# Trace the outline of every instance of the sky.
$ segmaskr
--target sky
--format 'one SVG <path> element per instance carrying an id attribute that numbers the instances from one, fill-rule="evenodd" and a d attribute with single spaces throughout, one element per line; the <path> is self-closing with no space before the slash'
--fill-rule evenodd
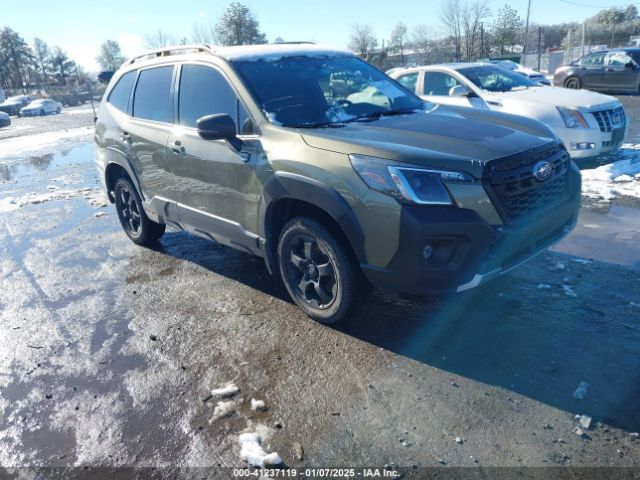
<path id="1" fill-rule="evenodd" d="M 231 0 L 181 0 L 177 1 L 147 0 L 62 0 L 57 2 L 49 0 L 0 0 L 0 9 L 3 13 L 0 25 L 13 28 L 32 44 L 34 36 L 41 38 L 52 46 L 59 46 L 88 71 L 98 71 L 95 60 L 100 44 L 109 38 L 118 41 L 125 55 L 130 56 L 145 52 L 143 37 L 159 28 L 173 34 L 178 38 L 190 37 L 196 24 L 203 25 L 217 22 Z M 347 46 L 353 24 L 362 23 L 371 25 L 380 39 L 388 37 L 395 24 L 402 20 L 410 29 L 419 24 L 431 25 L 438 33 L 440 0 L 245 0 L 244 3 L 250 7 L 270 41 L 279 36 L 288 41 L 307 40 L 342 48 Z M 531 0 L 531 22 L 544 24 L 574 21 L 579 22 L 604 8 L 625 5 L 629 2 L 611 0 Z M 524 20 L 526 14 L 527 0 L 488 0 L 493 14 L 506 3 L 515 8 Z"/>

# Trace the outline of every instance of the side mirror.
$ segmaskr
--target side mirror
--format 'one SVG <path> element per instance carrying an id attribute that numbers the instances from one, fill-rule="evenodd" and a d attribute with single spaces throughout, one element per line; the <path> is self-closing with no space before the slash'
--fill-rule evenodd
<path id="1" fill-rule="evenodd" d="M 452 87 L 451 87 L 449 91 L 449 96 L 454 97 L 461 97 L 468 96 L 470 92 L 469 91 L 465 86 L 461 85 L 456 85 Z"/>
<path id="2" fill-rule="evenodd" d="M 232 118 L 226 114 L 205 115 L 197 120 L 197 130 L 200 137 L 206 140 L 227 140 L 236 150 L 240 150 L 242 144 L 241 140 L 236 137 L 236 125 Z"/>
<path id="3" fill-rule="evenodd" d="M 636 69 L 636 66 L 634 62 L 630 61 L 625 64 L 625 67 L 629 69 Z"/>

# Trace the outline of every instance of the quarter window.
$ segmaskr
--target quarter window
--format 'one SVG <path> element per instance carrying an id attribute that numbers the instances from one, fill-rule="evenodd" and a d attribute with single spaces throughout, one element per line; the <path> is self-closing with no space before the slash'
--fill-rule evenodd
<path id="1" fill-rule="evenodd" d="M 136 71 L 126 72 L 120 79 L 110 93 L 108 100 L 114 107 L 123 112 L 127 112 L 129 100 L 134 80 L 135 82 Z"/>
<path id="2" fill-rule="evenodd" d="M 133 117 L 165 123 L 171 123 L 173 116 L 173 108 L 171 96 L 171 86 L 173 74 L 173 65 L 143 70 L 140 73 L 135 92 L 133 104 Z"/>
<path id="3" fill-rule="evenodd" d="M 248 116 L 233 90 L 224 76 L 216 70 L 210 67 L 199 65 L 183 65 L 180 81 L 179 92 L 179 125 L 196 128 L 197 120 L 203 116 L 215 114 L 227 114 L 232 118 L 242 133 L 250 133 L 242 130 Z"/>
<path id="4" fill-rule="evenodd" d="M 444 96 L 448 96 L 451 88 L 457 85 L 461 85 L 461 83 L 449 74 L 438 72 L 425 72 L 424 81 L 424 95 Z"/>
<path id="5" fill-rule="evenodd" d="M 415 92 L 418 76 L 418 72 L 406 74 L 398 77 L 397 81 L 406 88 L 413 93 Z"/>

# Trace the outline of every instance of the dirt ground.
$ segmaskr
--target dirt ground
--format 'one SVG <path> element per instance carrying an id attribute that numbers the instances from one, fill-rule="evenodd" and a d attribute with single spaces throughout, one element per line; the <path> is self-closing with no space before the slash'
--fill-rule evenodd
<path id="1" fill-rule="evenodd" d="M 114 467 L 157 467 L 159 478 L 179 478 L 176 467 L 215 467 L 207 473 L 231 479 L 234 473 L 220 467 L 241 467 L 239 433 L 259 432 L 265 452 L 277 452 L 288 467 L 386 467 L 407 478 L 439 478 L 452 470 L 457 478 L 484 478 L 479 473 L 493 472 L 512 479 L 523 472 L 515 467 L 635 467 L 617 472 L 634 473 L 640 464 L 640 309 L 640 209 L 616 201 L 596 209 L 584 207 L 576 231 L 553 249 L 505 276 L 465 294 L 433 298 L 415 298 L 376 290 L 361 313 L 337 329 L 311 322 L 290 301 L 279 281 L 269 276 L 261 260 L 176 231 L 167 232 L 155 250 L 137 247 L 122 234 L 115 212 L 98 189 L 90 131 L 76 132 L 92 123 L 93 113 L 85 111 L 35 119 L 15 119 L 11 136 L 0 129 L 0 219 L 0 467 L 0 475 L 30 477 L 30 471 L 13 467 L 84 467 L 114 479 Z M 43 146 L 11 151 L 17 137 L 63 128 L 78 133 Z M 640 118 L 640 97 L 623 97 L 630 118 Z M 212 397 L 211 391 L 232 382 L 240 391 L 227 398 Z M 266 411 L 252 411 L 251 399 L 265 400 Z M 640 144 L 636 121 L 627 141 Z"/>

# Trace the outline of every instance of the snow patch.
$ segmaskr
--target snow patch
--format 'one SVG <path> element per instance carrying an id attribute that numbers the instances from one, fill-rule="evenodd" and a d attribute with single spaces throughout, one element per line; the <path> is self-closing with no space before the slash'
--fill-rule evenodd
<path id="1" fill-rule="evenodd" d="M 266 411 L 267 409 L 264 401 L 262 400 L 252 398 L 251 401 L 251 410 L 255 412 L 260 411 Z"/>
<path id="2" fill-rule="evenodd" d="M 241 447 L 240 455 L 241 459 L 255 467 L 274 466 L 282 464 L 282 460 L 276 451 L 269 454 L 266 453 L 261 444 L 262 440 L 260 436 L 257 432 L 250 432 L 241 434 L 240 433 L 239 440 Z"/>
<path id="3" fill-rule="evenodd" d="M 635 153 L 633 156 L 616 161 L 612 163 L 595 168 L 582 171 L 582 194 L 587 197 L 611 200 L 619 196 L 628 196 L 640 198 L 640 153 Z"/>
<path id="4" fill-rule="evenodd" d="M 209 424 L 212 424 L 218 420 L 224 418 L 228 417 L 233 414 L 237 404 L 231 400 L 229 401 L 219 401 L 216 405 L 214 409 L 213 416 L 209 419 Z"/>
<path id="5" fill-rule="evenodd" d="M 87 187 L 76 189 L 68 189 L 50 185 L 45 192 L 31 192 L 19 197 L 7 197 L 0 199 L 0 213 L 5 213 L 14 211 L 25 206 L 44 203 L 51 201 L 62 200 L 71 200 L 79 198 L 83 198 L 89 201 L 90 205 L 95 208 L 102 208 L 108 206 L 108 200 L 106 196 L 103 192 Z"/>
<path id="6" fill-rule="evenodd" d="M 234 61 L 255 62 L 259 61 L 272 62 L 291 57 L 323 58 L 328 57 L 340 57 L 353 56 L 352 52 L 316 44 L 306 44 L 284 44 L 250 45 L 217 48 L 215 53 L 229 61 Z"/>
<path id="7" fill-rule="evenodd" d="M 236 394 L 240 391 L 238 387 L 233 383 L 228 383 L 224 386 L 216 389 L 211 390 L 211 395 L 214 397 L 220 397 L 224 398 L 226 397 L 230 397 Z"/>

